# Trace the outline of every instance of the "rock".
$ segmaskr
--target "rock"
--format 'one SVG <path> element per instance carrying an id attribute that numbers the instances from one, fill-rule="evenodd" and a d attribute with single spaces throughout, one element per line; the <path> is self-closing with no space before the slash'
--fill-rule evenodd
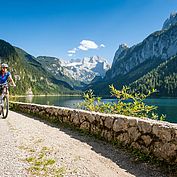
<path id="1" fill-rule="evenodd" d="M 95 121 L 95 115 L 93 114 L 88 114 L 87 119 L 87 120 L 91 123 Z"/>
<path id="2" fill-rule="evenodd" d="M 116 132 L 123 131 L 128 129 L 128 123 L 126 118 L 116 118 L 113 125 L 113 130 Z"/>
<path id="3" fill-rule="evenodd" d="M 177 146 L 177 128 L 176 130 L 174 129 L 175 132 L 174 139 L 176 143 Z"/>
<path id="4" fill-rule="evenodd" d="M 64 108 L 62 112 L 64 116 L 68 116 L 69 114 L 69 110 L 65 109 Z"/>
<path id="5" fill-rule="evenodd" d="M 141 120 L 138 120 L 138 127 L 141 132 L 146 133 L 150 133 L 152 130 L 152 124 L 150 122 L 143 120 L 139 119 Z"/>
<path id="6" fill-rule="evenodd" d="M 102 116 L 100 116 L 100 121 L 99 122 L 101 126 L 105 126 L 104 125 L 105 118 Z"/>
<path id="7" fill-rule="evenodd" d="M 130 138 L 132 141 L 136 141 L 141 135 L 141 134 L 136 127 L 132 127 L 128 129 L 128 133 Z"/>
<path id="8" fill-rule="evenodd" d="M 165 143 L 165 144 L 161 142 L 155 142 L 154 145 L 153 151 L 155 156 L 161 159 L 162 161 L 162 159 L 172 163 L 174 163 L 174 158 L 176 161 L 177 157 L 177 154 L 176 149 L 177 151 L 177 146 L 173 144 L 169 143 Z"/>
<path id="9" fill-rule="evenodd" d="M 79 125 L 79 116 L 77 115 L 79 115 L 77 111 L 73 111 L 70 118 L 70 121 L 77 125 L 78 123 Z"/>
<path id="10" fill-rule="evenodd" d="M 55 108 L 47 108 L 46 111 L 47 114 L 52 115 L 54 114 L 55 110 Z M 34 109 L 34 108 L 33 107 L 33 109 Z"/>
<path id="11" fill-rule="evenodd" d="M 62 119 L 64 123 L 69 123 L 70 124 L 71 123 L 69 119 L 71 117 L 65 116 L 63 116 Z"/>
<path id="12" fill-rule="evenodd" d="M 93 134 L 100 134 L 101 133 L 101 129 L 97 126 L 92 124 L 89 126 L 91 127 L 90 130 Z"/>
<path id="13" fill-rule="evenodd" d="M 147 148 L 148 144 L 149 146 L 152 141 L 151 137 L 148 135 L 142 135 L 141 138 L 144 142 Z"/>
<path id="14" fill-rule="evenodd" d="M 112 64 L 113 66 L 115 62 L 115 58 L 119 58 L 119 60 L 125 56 L 126 54 L 127 49 L 129 48 L 127 44 L 120 44 L 118 49 L 115 54 L 114 61 L 113 59 L 113 64 Z"/>
<path id="15" fill-rule="evenodd" d="M 114 119 L 113 117 L 106 117 L 105 121 L 104 122 L 105 127 L 109 128 L 110 130 L 112 128 Z"/>
<path id="16" fill-rule="evenodd" d="M 80 129 L 85 130 L 89 130 L 90 129 L 90 125 L 89 122 L 85 122 L 87 121 L 83 122 L 82 122 L 80 126 Z"/>
<path id="17" fill-rule="evenodd" d="M 131 144 L 130 143 L 130 139 L 128 133 L 122 133 L 115 138 L 120 142 L 121 142 L 125 145 Z"/>
<path id="18" fill-rule="evenodd" d="M 81 124 L 82 122 L 86 121 L 86 119 L 85 115 L 84 115 L 80 113 L 79 114 L 79 119 Z"/>
<path id="19" fill-rule="evenodd" d="M 171 133 L 171 129 L 167 126 L 163 124 L 160 125 L 156 124 L 153 126 L 153 134 L 154 134 L 164 142 L 168 142 L 171 141 L 172 138 Z"/>
<path id="20" fill-rule="evenodd" d="M 177 24 L 177 13 L 175 12 L 176 13 L 171 13 L 170 16 L 170 18 L 169 18 L 164 22 L 162 30 L 163 29 L 167 29 L 176 24 Z"/>
<path id="21" fill-rule="evenodd" d="M 79 125 L 80 123 L 78 115 L 75 115 L 73 118 L 72 122 L 76 125 Z"/>
<path id="22" fill-rule="evenodd" d="M 39 112 L 40 117 L 45 116 L 45 111 L 44 110 L 42 111 Z"/>
<path id="23" fill-rule="evenodd" d="M 136 142 L 132 142 L 131 146 L 136 149 L 140 150 L 141 148 L 141 146 Z"/>
<path id="24" fill-rule="evenodd" d="M 54 113 L 53 113 L 56 118 L 58 115 L 58 111 L 54 111 Z"/>
<path id="25" fill-rule="evenodd" d="M 57 114 L 61 116 L 62 114 L 63 116 L 63 110 L 62 109 L 58 109 L 57 112 Z"/>
<path id="26" fill-rule="evenodd" d="M 138 120 L 137 119 L 133 117 L 129 117 L 128 119 L 129 123 L 129 127 L 130 126 L 134 127 L 137 126 L 138 122 L 137 124 Z"/>
<path id="27" fill-rule="evenodd" d="M 104 138 L 109 141 L 111 141 L 113 138 L 113 133 L 111 131 L 105 130 L 104 131 Z"/>

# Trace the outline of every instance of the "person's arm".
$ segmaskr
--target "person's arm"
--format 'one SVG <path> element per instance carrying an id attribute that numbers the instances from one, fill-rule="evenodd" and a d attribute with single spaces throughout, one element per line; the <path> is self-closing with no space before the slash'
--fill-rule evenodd
<path id="1" fill-rule="evenodd" d="M 16 85 L 10 73 L 9 78 L 9 79 L 13 86 L 15 87 Z"/>

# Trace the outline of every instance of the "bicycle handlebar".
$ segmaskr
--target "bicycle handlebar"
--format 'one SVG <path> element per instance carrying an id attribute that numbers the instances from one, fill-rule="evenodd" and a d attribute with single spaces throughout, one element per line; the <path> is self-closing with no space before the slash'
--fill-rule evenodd
<path id="1" fill-rule="evenodd" d="M 8 83 L 3 83 L 1 84 L 0 85 L 1 86 L 8 86 Z"/>
<path id="2" fill-rule="evenodd" d="M 10 86 L 14 86 L 15 88 L 16 84 L 15 86 L 9 83 L 2 83 L 4 84 L 0 84 L 0 86 L 8 86 L 6 87 Z"/>

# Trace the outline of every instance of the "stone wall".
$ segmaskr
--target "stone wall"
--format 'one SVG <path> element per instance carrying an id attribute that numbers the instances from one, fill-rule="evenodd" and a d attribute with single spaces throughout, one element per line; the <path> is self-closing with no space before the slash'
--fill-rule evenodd
<path id="1" fill-rule="evenodd" d="M 132 117 L 120 115 L 112 114 L 105 114 L 75 109 L 42 105 L 11 102 L 11 109 L 22 112 L 32 114 L 39 117 L 43 119 L 47 119 L 53 121 L 58 121 L 72 125 L 81 129 L 89 131 L 92 134 L 96 134 L 104 138 L 109 141 L 116 141 L 121 144 L 127 146 L 137 149 L 144 153 L 155 156 L 160 160 L 164 161 L 170 164 L 177 164 L 177 124 L 174 124 L 166 122 L 157 121 L 149 119 L 143 119 Z"/>

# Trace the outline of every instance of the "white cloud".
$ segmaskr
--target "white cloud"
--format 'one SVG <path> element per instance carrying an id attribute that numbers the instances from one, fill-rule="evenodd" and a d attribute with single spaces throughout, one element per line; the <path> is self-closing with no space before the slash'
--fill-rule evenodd
<path id="1" fill-rule="evenodd" d="M 100 45 L 101 48 L 105 48 L 105 45 L 103 44 Z"/>
<path id="2" fill-rule="evenodd" d="M 82 45 L 81 44 L 78 48 L 78 49 L 86 51 L 89 49 L 87 48 Z"/>
<path id="3" fill-rule="evenodd" d="M 68 50 L 69 55 L 70 54 L 75 54 L 78 49 L 76 48 L 72 48 L 74 49 Z"/>
<path id="4" fill-rule="evenodd" d="M 81 50 L 86 50 L 84 51 L 91 49 L 97 49 L 98 47 L 98 46 L 94 41 L 88 40 L 83 40 L 80 42 L 80 46 L 78 48 Z"/>
<path id="5" fill-rule="evenodd" d="M 79 43 L 81 44 L 76 48 L 74 48 L 72 49 L 67 51 L 69 57 L 70 55 L 70 57 L 73 56 L 75 53 L 76 55 L 76 52 L 80 50 L 87 51 L 90 49 L 94 49 L 103 48 L 106 46 L 103 44 L 102 44 L 98 46 L 94 41 L 88 40 L 83 40 Z"/>
<path id="6" fill-rule="evenodd" d="M 77 52 L 73 50 L 69 50 L 68 53 L 73 54 Z"/>
<path id="7" fill-rule="evenodd" d="M 74 55 L 72 54 L 68 54 L 69 57 L 72 57 Z"/>

